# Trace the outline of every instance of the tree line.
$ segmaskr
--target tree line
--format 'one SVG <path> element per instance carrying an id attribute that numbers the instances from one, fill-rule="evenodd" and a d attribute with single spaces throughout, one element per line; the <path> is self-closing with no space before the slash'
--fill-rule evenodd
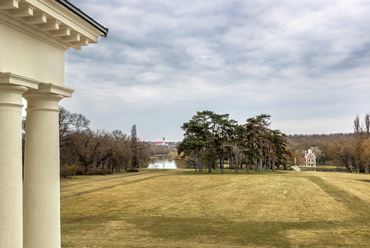
<path id="1" fill-rule="evenodd" d="M 73 113 L 60 106 L 59 117 L 59 134 L 60 156 L 60 162 L 61 176 L 65 176 L 79 174 L 104 174 L 118 172 L 122 169 L 129 171 L 137 171 L 139 167 L 147 167 L 150 160 L 150 145 L 140 140 L 137 136 L 136 125 L 133 125 L 131 129 L 131 135 L 127 135 L 120 130 L 107 131 L 103 130 L 93 130 L 89 127 L 91 122 L 82 114 Z M 24 139 L 26 118 L 24 118 L 22 126 L 23 130 L 23 141 Z"/>
<path id="2" fill-rule="evenodd" d="M 263 114 L 247 119 L 245 124 L 238 124 L 235 120 L 229 119 L 229 114 L 217 114 L 211 111 L 205 110 L 196 114 L 189 121 L 184 123 L 181 128 L 184 132 L 184 137 L 178 146 L 177 152 L 193 168 L 200 171 L 220 168 L 223 173 L 225 160 L 236 173 L 244 167 L 248 172 L 253 169 L 260 172 L 264 170 L 273 171 L 279 168 L 286 169 L 290 166 L 295 164 L 295 159 L 303 157 L 306 150 L 310 148 L 316 156 L 318 165 L 334 165 L 347 172 L 360 173 L 370 172 L 370 115 L 366 114 L 362 121 L 358 115 L 353 122 L 353 133 L 339 134 L 318 134 L 306 135 L 302 134 L 286 135 L 279 130 L 270 129 L 270 115 Z M 124 134 L 120 129 L 109 132 L 104 130 L 91 130 L 90 121 L 84 115 L 71 112 L 60 106 L 59 119 L 61 176 L 80 174 L 102 174 L 118 172 L 122 169 L 128 171 L 137 171 L 139 167 L 146 167 L 150 162 L 150 156 L 169 153 L 168 148 L 141 141 L 137 136 L 136 124 L 131 127 L 131 135 Z M 23 124 L 23 141 L 25 130 L 25 118 Z"/>
<path id="3" fill-rule="evenodd" d="M 353 121 L 353 127 L 354 131 L 352 135 L 348 137 L 340 139 L 333 143 L 331 151 L 334 161 L 344 167 L 347 172 L 362 173 L 370 172 L 370 115 L 366 114 L 364 118 L 362 123 L 358 114 Z"/>
<path id="4" fill-rule="evenodd" d="M 118 172 L 122 169 L 129 171 L 135 171 L 141 166 L 146 168 L 149 158 L 149 147 L 147 143 L 140 141 L 137 136 L 136 125 L 133 125 L 131 129 L 131 135 L 127 135 L 120 130 L 114 130 L 110 132 L 103 130 L 93 130 L 89 128 L 90 121 L 83 115 L 70 112 L 64 108 L 60 107 L 59 117 L 60 137 L 60 162 L 62 169 L 68 165 L 74 165 L 74 175 L 79 167 L 81 173 L 88 174 L 89 170 L 93 170 L 92 174 L 107 171 L 114 172 Z"/>
<path id="5" fill-rule="evenodd" d="M 302 135 L 304 134 L 287 135 L 288 143 L 288 148 L 292 154 L 292 159 L 288 163 L 292 165 L 294 164 L 294 158 L 299 158 L 304 157 L 304 152 L 310 148 L 316 156 L 318 165 L 329 165 L 336 166 L 340 170 L 352 173 L 365 173 L 370 171 L 370 118 L 369 114 L 366 114 L 362 121 L 358 114 L 353 121 L 353 133 L 320 134 Z"/>
<path id="6" fill-rule="evenodd" d="M 236 120 L 229 119 L 229 114 L 217 114 L 212 111 L 207 110 L 196 113 L 189 121 L 184 123 L 181 128 L 184 132 L 184 137 L 178 148 L 178 154 L 185 158 L 187 162 L 192 164 L 195 170 L 202 171 L 207 168 L 209 172 L 219 166 L 223 174 L 225 159 L 229 164 L 229 168 L 235 170 L 236 174 L 245 164 L 245 168 L 248 172 L 252 169 L 259 172 L 266 171 L 274 171 L 282 165 L 286 170 L 286 164 L 287 156 L 291 155 L 287 149 L 287 142 L 286 135 L 279 130 L 274 130 L 270 128 L 270 115 L 263 114 L 247 119 L 245 124 L 238 124 Z"/>

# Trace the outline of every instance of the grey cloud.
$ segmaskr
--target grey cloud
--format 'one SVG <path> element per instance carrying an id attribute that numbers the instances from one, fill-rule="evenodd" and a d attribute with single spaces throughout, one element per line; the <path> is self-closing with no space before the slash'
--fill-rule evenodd
<path id="1" fill-rule="evenodd" d="M 369 76 L 370 35 L 368 29 L 370 5 L 359 1 L 236 1 L 217 0 L 191 1 L 142 1 L 138 0 L 118 1 L 85 0 L 71 1 L 101 23 L 110 28 L 108 37 L 100 39 L 99 44 L 90 46 L 79 51 L 69 51 L 67 55 L 67 83 L 78 90 L 68 104 L 71 109 L 75 108 L 95 118 L 104 113 L 105 121 L 97 121 L 102 128 L 112 129 L 112 123 L 118 123 L 121 115 L 123 121 L 140 121 L 147 124 L 147 119 L 153 119 L 158 133 L 177 129 L 198 110 L 208 109 L 223 112 L 235 113 L 236 117 L 230 116 L 241 121 L 260 112 L 275 114 L 277 119 L 300 119 L 308 115 L 318 118 L 335 117 L 340 111 L 347 116 L 366 112 L 364 92 L 370 90 L 366 80 Z M 156 119 L 171 112 L 172 118 L 167 118 L 165 124 Z M 86 99 L 90 107 L 80 105 L 81 99 Z M 88 98 L 93 95 L 98 101 Z M 91 89 L 85 86 L 87 82 Z"/>

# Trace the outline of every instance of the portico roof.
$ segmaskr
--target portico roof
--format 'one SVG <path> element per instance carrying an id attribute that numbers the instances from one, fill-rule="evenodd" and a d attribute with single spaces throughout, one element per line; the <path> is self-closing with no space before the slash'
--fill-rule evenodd
<path id="1" fill-rule="evenodd" d="M 79 16 L 85 20 L 98 29 L 103 32 L 103 36 L 106 37 L 109 29 L 104 27 L 82 11 L 78 8 L 66 0 L 56 0 L 54 1 L 58 2 L 66 7 Z"/>

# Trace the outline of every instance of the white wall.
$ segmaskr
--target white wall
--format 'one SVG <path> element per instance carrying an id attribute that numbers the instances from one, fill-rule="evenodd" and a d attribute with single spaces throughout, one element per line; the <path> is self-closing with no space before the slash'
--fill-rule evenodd
<path id="1" fill-rule="evenodd" d="M 17 30 L 10 28 L 11 24 L 1 21 L 8 17 L 0 13 L 0 72 L 10 72 L 16 74 L 46 83 L 51 83 L 60 86 L 64 86 L 64 82 L 65 68 L 64 64 L 65 58 L 65 51 L 52 45 L 31 36 L 32 34 L 25 30 L 16 29 L 22 32 L 17 32 Z"/>

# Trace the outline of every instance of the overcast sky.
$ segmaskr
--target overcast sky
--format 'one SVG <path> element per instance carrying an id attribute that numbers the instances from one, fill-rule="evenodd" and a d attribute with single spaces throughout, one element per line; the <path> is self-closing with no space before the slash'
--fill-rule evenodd
<path id="1" fill-rule="evenodd" d="M 92 44 L 79 51 L 69 50 L 66 56 L 66 86 L 76 90 L 71 99 L 64 99 L 60 104 L 72 112 L 84 114 L 91 122 L 91 128 L 109 130 L 119 129 L 130 135 L 131 125 L 136 124 L 138 137 L 147 141 L 156 141 L 166 137 L 166 141 L 181 141 L 183 133 L 180 127 L 198 111 L 211 110 L 219 114 L 227 113 L 241 124 L 248 118 L 262 113 L 271 114 L 272 127 L 288 134 L 295 134 L 352 132 L 352 121 L 358 113 L 362 118 L 370 109 L 370 13 L 370 2 L 352 0 L 330 1 L 242 0 L 189 0 L 185 1 L 165 0 L 152 1 L 148 0 L 69 0 L 109 30 L 107 38 L 100 37 L 98 44 Z"/>

